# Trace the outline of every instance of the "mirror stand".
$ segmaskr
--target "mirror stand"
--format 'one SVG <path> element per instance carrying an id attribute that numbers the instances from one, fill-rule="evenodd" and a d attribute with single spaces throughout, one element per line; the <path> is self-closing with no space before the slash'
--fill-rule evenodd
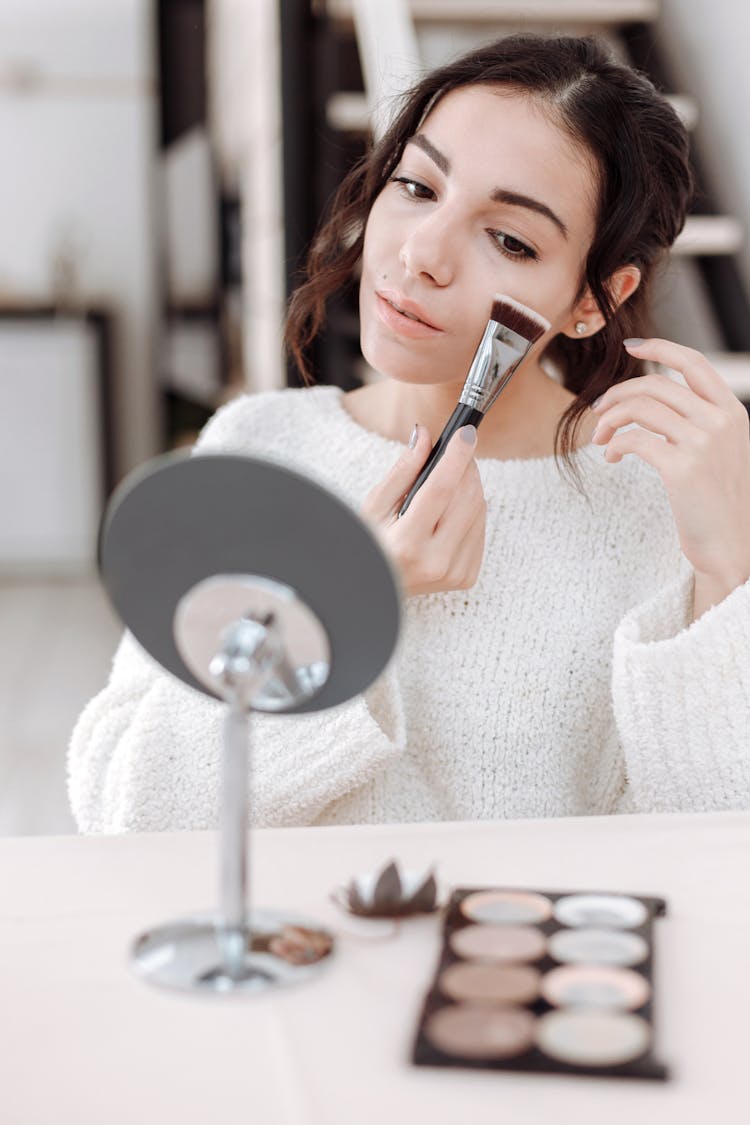
<path id="1" fill-rule="evenodd" d="M 250 766 L 250 710 L 260 701 L 276 710 L 311 696 L 327 672 L 327 641 L 321 627 L 313 665 L 292 662 L 284 644 L 283 617 L 299 611 L 299 603 L 290 588 L 251 576 L 223 576 L 199 584 L 181 601 L 175 616 L 175 633 L 188 661 L 200 665 L 200 653 L 206 653 L 206 613 L 214 631 L 217 627 L 217 607 L 236 604 L 238 596 L 257 603 L 222 629 L 219 648 L 207 667 L 195 667 L 196 673 L 222 694 L 228 705 L 224 726 L 221 774 L 220 853 L 220 909 L 218 915 L 177 920 L 142 934 L 135 942 L 132 958 L 135 971 L 153 983 L 174 989 L 220 993 L 256 993 L 305 979 L 322 967 L 333 947 L 332 936 L 308 919 L 272 911 L 248 909 L 248 782 Z M 258 596 L 265 603 L 258 609 Z"/>

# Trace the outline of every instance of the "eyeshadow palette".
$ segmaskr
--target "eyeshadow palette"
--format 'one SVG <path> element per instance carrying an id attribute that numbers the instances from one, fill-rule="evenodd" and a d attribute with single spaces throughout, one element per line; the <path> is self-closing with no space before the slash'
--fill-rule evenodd
<path id="1" fill-rule="evenodd" d="M 448 905 L 443 928 L 443 943 L 435 976 L 423 1006 L 412 1058 L 417 1065 L 453 1066 L 656 1079 L 668 1079 L 668 1070 L 654 1055 L 654 974 L 653 921 L 667 911 L 664 899 L 600 892 L 552 892 L 506 888 L 455 889 Z"/>

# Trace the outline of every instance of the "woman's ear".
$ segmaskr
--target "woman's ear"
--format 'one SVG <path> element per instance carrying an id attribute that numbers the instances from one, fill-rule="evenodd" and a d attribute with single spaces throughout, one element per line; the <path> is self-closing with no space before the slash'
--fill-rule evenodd
<path id="1" fill-rule="evenodd" d="M 565 335 L 575 339 L 580 339 L 590 337 L 600 330 L 604 324 L 604 319 L 589 289 L 573 308 L 569 321 L 561 330 Z M 633 294 L 640 284 L 641 272 L 637 266 L 627 265 L 617 270 L 609 280 L 609 290 L 616 309 Z"/>

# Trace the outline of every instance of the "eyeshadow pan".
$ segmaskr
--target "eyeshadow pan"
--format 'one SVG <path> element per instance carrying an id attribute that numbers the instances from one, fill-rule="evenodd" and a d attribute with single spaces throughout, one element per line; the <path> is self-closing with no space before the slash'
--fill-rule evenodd
<path id="1" fill-rule="evenodd" d="M 545 951 L 546 943 L 544 935 L 537 929 L 527 926 L 503 925 L 477 925 L 465 926 L 453 932 L 450 938 L 450 944 L 454 953 L 461 958 L 495 961 L 535 961 L 541 958 Z"/>
<path id="2" fill-rule="evenodd" d="M 649 1047 L 651 1036 L 649 1026 L 641 1017 L 628 1013 L 565 1011 L 553 1011 L 541 1017 L 536 1027 L 535 1040 L 538 1047 L 551 1057 L 570 1064 L 606 1067 L 628 1062 L 643 1054 Z"/>
<path id="3" fill-rule="evenodd" d="M 438 981 L 440 990 L 445 996 L 457 1001 L 479 1004 L 523 1004 L 532 1002 L 539 996 L 540 972 L 529 965 L 492 965 L 483 963 L 455 962 L 443 971 Z"/>
<path id="4" fill-rule="evenodd" d="M 552 916 L 553 907 L 549 899 L 539 894 L 519 891 L 487 891 L 470 894 L 460 903 L 460 909 L 463 915 L 474 922 L 494 924 L 505 923 L 537 923 L 544 922 Z"/>
<path id="5" fill-rule="evenodd" d="M 554 915 L 557 921 L 566 926 L 577 927 L 587 926 L 591 927 L 631 929 L 643 925 L 647 919 L 648 913 L 643 903 L 627 895 L 581 894 L 562 897 L 557 902 L 554 909 Z"/>
<path id="6" fill-rule="evenodd" d="M 576 965 L 563 965 L 546 974 L 541 985 L 541 993 L 548 1002 L 557 1007 L 625 1009 L 639 1009 L 648 1000 L 651 990 L 648 982 L 643 975 L 630 969 L 614 968 L 608 966 Z"/>
<path id="7" fill-rule="evenodd" d="M 532 1046 L 535 1020 L 530 1011 L 521 1008 L 476 1006 L 462 1004 L 440 1008 L 430 1017 L 425 1026 L 425 1034 L 434 1046 L 444 1053 L 465 1058 L 488 1059 L 506 1059 L 522 1054 Z"/>
<path id="8" fill-rule="evenodd" d="M 562 962 L 586 962 L 597 964 L 628 966 L 641 963 L 648 957 L 648 945 L 640 935 L 616 930 L 595 929 L 561 930 L 549 937 L 548 947 L 550 955 L 556 960 Z"/>

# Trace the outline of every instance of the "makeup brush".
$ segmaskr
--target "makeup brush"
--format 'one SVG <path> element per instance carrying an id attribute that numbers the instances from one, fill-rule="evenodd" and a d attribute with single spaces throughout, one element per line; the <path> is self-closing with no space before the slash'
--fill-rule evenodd
<path id="1" fill-rule="evenodd" d="M 430 453 L 425 464 L 399 510 L 399 518 L 405 513 L 416 493 L 428 477 L 443 454 L 450 439 L 457 429 L 469 424 L 478 427 L 488 411 L 537 340 L 550 328 L 549 322 L 530 308 L 505 295 L 496 295 L 493 301 L 490 317 L 474 357 L 457 405 Z"/>

